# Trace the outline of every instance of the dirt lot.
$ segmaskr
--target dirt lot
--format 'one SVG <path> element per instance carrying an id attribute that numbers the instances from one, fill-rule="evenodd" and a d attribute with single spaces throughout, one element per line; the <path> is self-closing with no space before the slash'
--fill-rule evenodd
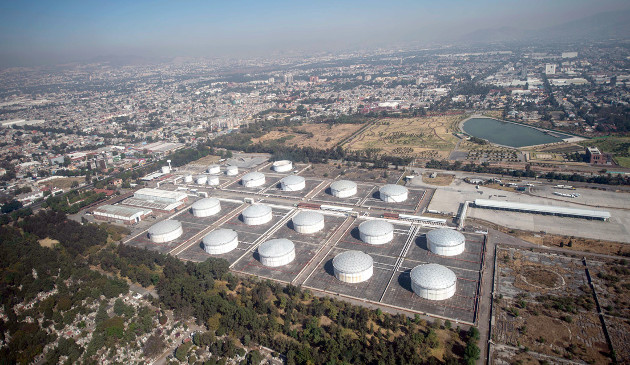
<path id="1" fill-rule="evenodd" d="M 51 248 L 55 246 L 55 245 L 59 243 L 59 241 L 48 237 L 47 238 L 41 239 L 38 241 L 41 246 L 44 247 Z"/>
<path id="2" fill-rule="evenodd" d="M 495 317 L 495 325 L 493 329 L 493 340 L 498 343 L 561 359 L 581 360 L 588 363 L 599 364 L 611 363 L 608 346 L 597 313 L 591 288 L 586 283 L 586 275 L 580 260 L 515 249 L 502 248 L 497 252 L 498 266 L 498 294 L 494 299 Z M 602 262 L 594 263 L 594 267 L 605 266 Z"/>
<path id="3" fill-rule="evenodd" d="M 325 149 L 334 147 L 340 142 L 351 135 L 362 127 L 362 124 L 337 124 L 333 125 L 321 123 L 315 124 L 306 124 L 298 127 L 284 128 L 272 131 L 257 139 L 252 139 L 253 143 L 258 143 L 272 140 L 285 139 L 285 144 L 290 145 L 294 145 L 304 147 L 311 147 Z"/>
<path id="4" fill-rule="evenodd" d="M 72 187 L 72 183 L 76 181 L 78 184 L 86 182 L 84 177 L 64 177 L 62 178 L 58 178 L 49 180 L 39 184 L 43 186 L 53 187 L 61 189 L 66 190 L 70 189 Z"/>
<path id="5" fill-rule="evenodd" d="M 213 155 L 209 155 L 204 157 L 203 157 L 191 163 L 191 164 L 200 165 L 207 165 L 214 164 L 218 162 L 220 158 L 221 157 Z"/>
<path id="6" fill-rule="evenodd" d="M 422 176 L 422 181 L 425 183 L 433 185 L 442 186 L 447 186 L 451 184 L 453 180 L 454 176 L 455 175 L 438 173 L 435 178 L 431 178 L 431 173 L 424 173 Z"/>
<path id="7" fill-rule="evenodd" d="M 391 155 L 409 156 L 422 159 L 437 158 L 446 158 L 456 145 L 457 139 L 452 133 L 457 130 L 457 124 L 466 116 L 462 115 L 452 115 L 450 116 L 439 116 L 397 119 L 393 118 L 380 120 L 368 128 L 356 138 L 344 146 L 352 150 L 361 150 L 374 148 Z"/>

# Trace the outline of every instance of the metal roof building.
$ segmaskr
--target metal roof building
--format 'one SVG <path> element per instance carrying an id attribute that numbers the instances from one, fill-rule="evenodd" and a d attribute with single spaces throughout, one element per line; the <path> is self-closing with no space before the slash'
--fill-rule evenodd
<path id="1" fill-rule="evenodd" d="M 335 256 L 333 260 L 334 276 L 341 281 L 349 283 L 358 283 L 368 280 L 373 274 L 373 260 L 371 256 L 363 252 L 354 250 L 341 253 Z"/>
<path id="2" fill-rule="evenodd" d="M 285 172 L 290 171 L 294 168 L 293 167 L 292 161 L 288 160 L 282 160 L 278 161 L 274 161 L 272 165 L 272 169 L 277 172 Z"/>
<path id="3" fill-rule="evenodd" d="M 382 220 L 369 220 L 360 224 L 358 228 L 361 240 L 368 244 L 379 245 L 389 242 L 393 239 L 394 226 L 390 223 L 386 221 Z"/>
<path id="4" fill-rule="evenodd" d="M 155 243 L 163 243 L 171 241 L 180 237 L 183 233 L 182 225 L 179 221 L 175 220 L 165 220 L 154 224 L 154 225 L 149 228 L 148 233 L 151 240 Z"/>
<path id="5" fill-rule="evenodd" d="M 248 225 L 259 225 L 267 223 L 272 220 L 272 210 L 269 206 L 262 204 L 255 204 L 246 208 L 242 213 L 243 222 Z"/>
<path id="6" fill-rule="evenodd" d="M 191 207 L 193 215 L 196 217 L 205 217 L 214 215 L 220 212 L 221 208 L 220 201 L 215 198 L 203 198 L 193 203 Z"/>
<path id="7" fill-rule="evenodd" d="M 423 264 L 412 269 L 410 273 L 412 289 L 414 293 L 423 298 L 430 300 L 442 300 L 450 298 L 455 294 L 457 278 L 454 272 L 447 267 L 437 264 Z"/>
<path id="8" fill-rule="evenodd" d="M 292 223 L 295 231 L 300 233 L 304 233 L 306 234 L 318 232 L 324 228 L 324 215 L 318 212 L 307 210 L 300 212 L 292 218 Z"/>
<path id="9" fill-rule="evenodd" d="M 438 255 L 447 256 L 453 256 L 461 254 L 465 249 L 465 236 L 461 233 L 455 230 L 448 228 L 442 228 L 429 231 L 426 236 L 427 241 L 427 245 L 430 251 Z"/>
<path id="10" fill-rule="evenodd" d="M 553 206 L 549 205 L 542 205 L 511 202 L 482 199 L 475 199 L 474 203 L 475 207 L 506 210 L 521 212 L 542 214 L 591 219 L 596 219 L 605 221 L 609 220 L 611 216 L 610 212 L 606 211 L 595 210 Z"/>
<path id="11" fill-rule="evenodd" d="M 379 189 L 379 193 L 380 199 L 384 201 L 389 203 L 396 202 L 402 202 L 408 199 L 408 189 L 404 186 L 393 184 L 386 184 Z"/>
<path id="12" fill-rule="evenodd" d="M 349 197 L 355 195 L 357 192 L 357 184 L 352 181 L 346 180 L 337 180 L 330 185 L 330 190 L 332 195 L 336 197 L 343 198 Z"/>
<path id="13" fill-rule="evenodd" d="M 93 210 L 94 217 L 101 220 L 120 222 L 127 224 L 131 224 L 139 222 L 144 217 L 152 212 L 150 209 L 128 207 L 120 205 L 102 205 Z"/>
<path id="14" fill-rule="evenodd" d="M 255 187 L 263 185 L 265 182 L 265 176 L 264 174 L 260 172 L 255 171 L 246 174 L 241 178 L 241 182 L 243 186 L 248 187 Z"/>
<path id="15" fill-rule="evenodd" d="M 229 252 L 235 249 L 238 245 L 238 235 L 236 231 L 229 229 L 217 229 L 207 234 L 202 240 L 204 249 L 207 253 L 215 255 L 222 254 Z"/>
<path id="16" fill-rule="evenodd" d="M 290 175 L 281 179 L 280 182 L 281 189 L 284 191 L 297 191 L 301 190 L 305 188 L 305 181 L 304 177 L 297 175 Z"/>
<path id="17" fill-rule="evenodd" d="M 169 203 L 179 202 L 187 200 L 188 196 L 184 193 L 176 191 L 171 191 L 149 188 L 144 188 L 137 190 L 134 194 L 134 198 L 158 202 Z"/>
<path id="18" fill-rule="evenodd" d="M 282 239 L 272 239 L 261 244 L 258 248 L 258 254 L 259 254 L 261 263 L 266 266 L 273 267 L 282 266 L 287 264 L 294 260 L 295 256 L 295 247 L 292 241 L 280 238 Z"/>

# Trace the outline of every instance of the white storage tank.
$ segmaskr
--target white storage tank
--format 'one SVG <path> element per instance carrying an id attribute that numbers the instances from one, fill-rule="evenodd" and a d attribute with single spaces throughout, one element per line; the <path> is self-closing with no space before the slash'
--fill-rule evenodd
<path id="1" fill-rule="evenodd" d="M 281 189 L 284 191 L 297 191 L 301 190 L 305 188 L 305 180 L 303 177 L 296 175 L 290 175 L 281 179 L 280 182 Z"/>
<path id="2" fill-rule="evenodd" d="M 238 236 L 236 231 L 229 229 L 219 229 L 211 232 L 206 235 L 202 240 L 205 251 L 210 254 L 215 255 L 223 254 L 231 251 L 235 249 L 238 245 Z"/>
<path id="3" fill-rule="evenodd" d="M 205 175 L 197 175 L 195 179 L 196 184 L 201 185 L 205 185 L 207 181 L 207 176 Z"/>
<path id="4" fill-rule="evenodd" d="M 357 184 L 351 181 L 347 180 L 339 180 L 334 182 L 330 186 L 331 194 L 336 197 L 340 198 L 344 198 L 352 196 L 357 193 Z"/>
<path id="5" fill-rule="evenodd" d="M 454 256 L 463 253 L 465 249 L 465 236 L 461 233 L 455 230 L 447 228 L 442 228 L 438 229 L 435 229 L 427 233 L 426 237 L 428 249 L 435 254 L 445 256 Z"/>
<path id="6" fill-rule="evenodd" d="M 220 166 L 218 165 L 212 165 L 207 168 L 207 172 L 210 174 L 219 174 L 220 172 Z"/>
<path id="7" fill-rule="evenodd" d="M 277 172 L 287 172 L 292 170 L 293 166 L 292 161 L 286 160 L 282 160 L 278 161 L 274 161 L 272 165 L 272 169 Z"/>
<path id="8" fill-rule="evenodd" d="M 192 212 L 195 217 L 205 217 L 214 215 L 220 212 L 221 208 L 220 201 L 215 198 L 204 198 L 199 200 L 192 204 L 191 209 L 192 207 Z"/>
<path id="9" fill-rule="evenodd" d="M 207 180 L 207 185 L 214 186 L 218 185 L 220 184 L 220 180 L 218 176 L 209 176 Z"/>
<path id="10" fill-rule="evenodd" d="M 166 174 L 170 173 L 170 167 L 168 166 L 162 166 L 161 168 L 161 172 L 164 174 Z"/>
<path id="11" fill-rule="evenodd" d="M 368 280 L 373 274 L 373 261 L 372 257 L 365 253 L 360 251 L 356 251 L 352 250 L 341 253 L 335 256 L 333 260 L 334 276 L 341 281 L 349 283 L 358 283 Z"/>
<path id="12" fill-rule="evenodd" d="M 245 209 L 242 213 L 243 222 L 248 225 L 261 225 L 267 223 L 272 220 L 272 210 L 269 206 L 262 204 L 256 204 L 250 206 Z"/>
<path id="13" fill-rule="evenodd" d="M 261 244 L 258 248 L 258 253 L 262 264 L 270 267 L 274 267 L 286 265 L 295 259 L 295 247 L 293 242 L 287 239 L 272 239 Z"/>
<path id="14" fill-rule="evenodd" d="M 389 242 L 393 239 L 394 226 L 390 223 L 386 221 L 382 220 L 369 220 L 360 224 L 358 228 L 359 230 L 360 238 L 363 242 L 374 245 L 380 245 Z"/>
<path id="15" fill-rule="evenodd" d="M 225 172 L 227 176 L 234 176 L 238 175 L 238 167 L 236 166 L 227 166 Z"/>
<path id="16" fill-rule="evenodd" d="M 185 175 L 184 178 L 184 182 L 186 183 L 190 183 L 194 180 L 193 179 L 192 175 Z"/>
<path id="17" fill-rule="evenodd" d="M 412 269 L 410 274 L 411 280 L 411 286 L 414 293 L 422 298 L 430 300 L 442 300 L 450 298 L 455 294 L 457 278 L 454 272 L 447 267 L 437 264 L 423 264 Z"/>
<path id="18" fill-rule="evenodd" d="M 318 212 L 306 210 L 300 212 L 292 218 L 292 223 L 295 231 L 299 233 L 308 234 L 318 232 L 324 228 L 324 215 Z"/>
<path id="19" fill-rule="evenodd" d="M 182 225 L 179 221 L 175 220 L 166 220 L 156 223 L 149 228 L 148 234 L 152 242 L 157 243 L 163 243 L 171 241 L 176 239 L 180 237 L 183 233 Z"/>
<path id="20" fill-rule="evenodd" d="M 379 189 L 379 193 L 380 199 L 388 203 L 403 202 L 408 199 L 408 189 L 404 186 L 393 184 L 386 184 Z"/>
<path id="21" fill-rule="evenodd" d="M 241 182 L 243 186 L 248 187 L 255 187 L 263 185 L 265 182 L 265 176 L 264 174 L 260 172 L 255 171 L 246 174 L 241 178 Z"/>

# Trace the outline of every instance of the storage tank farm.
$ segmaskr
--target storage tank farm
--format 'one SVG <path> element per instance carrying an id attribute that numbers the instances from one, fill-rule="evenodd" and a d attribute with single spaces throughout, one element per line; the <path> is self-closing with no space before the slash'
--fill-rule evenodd
<path id="1" fill-rule="evenodd" d="M 430 300 L 445 300 L 455 295 L 457 278 L 454 272 L 445 266 L 431 263 L 417 266 L 412 269 L 410 274 L 411 280 L 411 286 L 414 293 L 422 298 Z"/>
<path id="2" fill-rule="evenodd" d="M 202 240 L 204 249 L 208 254 L 214 255 L 218 255 L 222 254 L 227 253 L 235 249 L 238 245 L 238 235 L 236 231 L 229 229 L 217 229 L 207 234 Z"/>
<path id="3" fill-rule="evenodd" d="M 305 210 L 299 213 L 292 218 L 292 222 L 294 230 L 299 233 L 308 234 L 315 233 L 322 230 L 325 225 L 324 215 L 318 212 Z"/>
<path id="4" fill-rule="evenodd" d="M 332 195 L 339 198 L 345 198 L 353 196 L 357 193 L 357 184 L 351 181 L 347 180 L 337 180 L 330 185 L 330 190 Z"/>
<path id="5" fill-rule="evenodd" d="M 373 260 L 371 256 L 361 251 L 352 250 L 350 251 L 346 251 L 335 256 L 333 260 L 333 268 L 335 277 L 342 282 L 351 283 L 359 283 L 368 280 L 373 274 Z"/>
<path id="6" fill-rule="evenodd" d="M 214 215 L 220 212 L 221 208 L 220 201 L 215 198 L 204 198 L 199 200 L 192 204 L 191 208 L 192 210 L 193 216 L 198 217 L 206 217 Z"/>
<path id="7" fill-rule="evenodd" d="M 220 180 L 218 176 L 208 176 L 207 183 L 207 185 L 211 186 L 215 186 L 220 184 Z"/>
<path id="8" fill-rule="evenodd" d="M 218 165 L 212 165 L 207 168 L 207 173 L 212 174 L 219 174 L 220 172 L 220 166 Z"/>
<path id="9" fill-rule="evenodd" d="M 295 259 L 295 244 L 290 240 L 281 238 L 279 239 L 272 239 L 261 244 L 258 248 L 258 253 L 262 264 L 269 267 L 276 267 L 285 265 L 291 262 Z"/>
<path id="10" fill-rule="evenodd" d="M 360 224 L 358 228 L 359 229 L 360 239 L 364 242 L 373 245 L 381 245 L 390 242 L 393 238 L 394 226 L 390 223 L 386 221 L 382 220 L 369 220 Z"/>
<path id="11" fill-rule="evenodd" d="M 149 228 L 148 233 L 149 237 L 153 243 L 164 243 L 169 242 L 178 238 L 183 234 L 182 226 L 180 222 L 176 220 L 166 220 L 156 223 Z"/>
<path id="12" fill-rule="evenodd" d="M 262 204 L 255 204 L 246 208 L 242 213 L 243 222 L 248 225 L 261 225 L 267 223 L 272 220 L 272 210 L 269 206 Z"/>
<path id="13" fill-rule="evenodd" d="M 455 256 L 464 252 L 465 248 L 465 236 L 461 233 L 455 230 L 447 228 L 442 228 L 429 231 L 426 236 L 428 249 L 435 254 L 445 256 Z"/>
<path id="14" fill-rule="evenodd" d="M 234 176 L 238 175 L 238 171 L 239 171 L 237 166 L 227 166 L 226 169 L 225 174 L 228 176 Z"/>
<path id="15" fill-rule="evenodd" d="M 264 174 L 260 172 L 255 171 L 246 174 L 241 178 L 241 182 L 244 187 L 255 187 L 262 186 L 265 182 L 265 176 Z"/>
<path id="16" fill-rule="evenodd" d="M 292 170 L 293 169 L 293 165 L 291 161 L 287 160 L 281 160 L 279 161 L 274 161 L 272 165 L 272 169 L 277 172 L 287 172 Z"/>
<path id="17" fill-rule="evenodd" d="M 379 196 L 382 201 L 390 203 L 403 202 L 408 199 L 408 189 L 404 186 L 393 184 L 386 184 L 379 189 Z"/>
<path id="18" fill-rule="evenodd" d="M 281 179 L 280 182 L 281 189 L 284 191 L 297 191 L 301 190 L 305 188 L 305 180 L 303 177 L 296 175 L 290 175 Z"/>

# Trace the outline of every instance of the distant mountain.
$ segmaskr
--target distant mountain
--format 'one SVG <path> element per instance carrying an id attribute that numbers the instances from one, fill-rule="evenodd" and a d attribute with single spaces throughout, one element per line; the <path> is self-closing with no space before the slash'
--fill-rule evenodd
<path id="1" fill-rule="evenodd" d="M 600 13 L 587 17 L 557 25 L 548 27 L 538 30 L 528 30 L 512 27 L 490 28 L 477 30 L 460 37 L 459 41 L 468 43 L 472 42 L 483 43 L 525 41 L 554 41 L 598 40 L 614 38 L 630 38 L 630 10 L 622 11 Z"/>

